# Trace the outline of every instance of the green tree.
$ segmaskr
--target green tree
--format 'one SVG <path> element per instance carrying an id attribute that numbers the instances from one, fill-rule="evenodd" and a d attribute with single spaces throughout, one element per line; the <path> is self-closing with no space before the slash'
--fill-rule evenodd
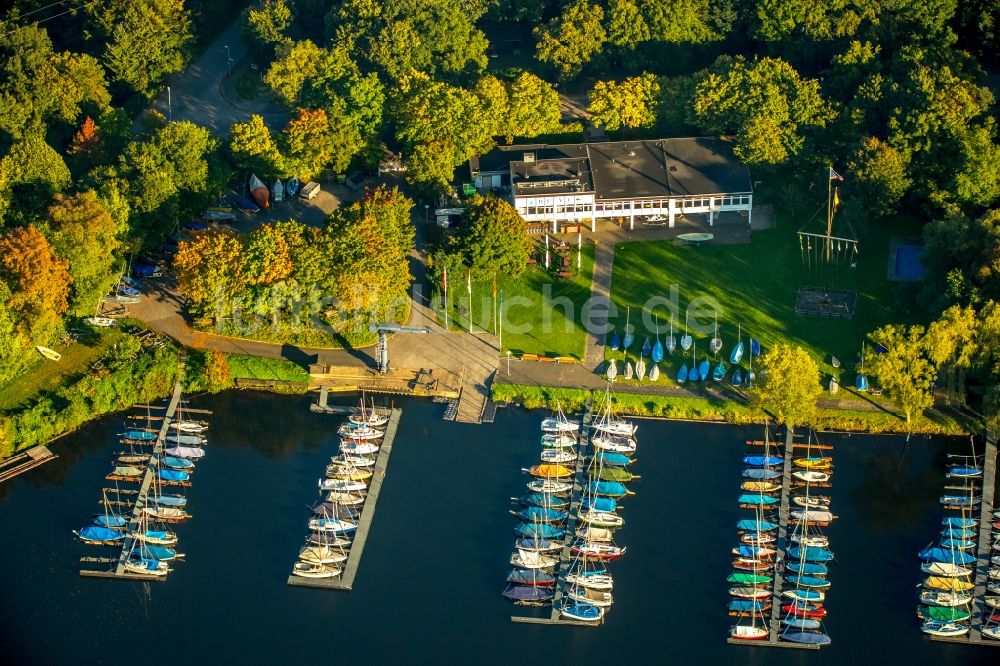
<path id="1" fill-rule="evenodd" d="M 247 122 L 233 124 L 230 130 L 230 152 L 237 165 L 253 172 L 267 174 L 284 173 L 282 157 L 276 142 L 271 132 L 260 115 L 253 114 Z"/>
<path id="2" fill-rule="evenodd" d="M 868 335 L 872 341 L 883 346 L 887 351 L 871 356 L 869 363 L 869 372 L 903 412 L 909 429 L 913 416 L 920 416 L 925 410 L 933 405 L 933 396 L 931 388 L 937 377 L 937 370 L 928 356 L 924 328 L 920 326 L 903 327 L 889 324 Z"/>
<path id="3" fill-rule="evenodd" d="M 584 66 L 596 55 L 600 52 L 607 37 L 603 24 L 604 14 L 603 8 L 598 4 L 593 4 L 587 0 L 574 0 L 561 15 L 545 26 L 540 26 L 535 29 L 538 60 L 552 66 L 562 80 L 571 79 L 580 74 Z"/>
<path id="4" fill-rule="evenodd" d="M 804 131 L 824 127 L 834 114 L 821 95 L 818 81 L 802 78 L 791 65 L 781 59 L 765 58 L 749 63 L 741 56 L 735 57 L 721 56 L 711 68 L 700 76 L 694 92 L 692 122 L 707 131 L 719 134 L 736 134 L 734 153 L 747 164 L 777 164 L 801 152 L 806 140 Z"/>
<path id="5" fill-rule="evenodd" d="M 651 31 L 641 10 L 635 0 L 609 0 L 607 14 L 607 38 L 612 45 L 628 48 L 636 48 L 640 43 L 651 40 Z"/>
<path id="6" fill-rule="evenodd" d="M 277 46 L 291 41 L 290 34 L 294 19 L 291 8 L 286 0 L 264 0 L 259 7 L 248 7 L 243 14 L 243 33 L 256 48 L 264 52 L 272 52 Z"/>
<path id="7" fill-rule="evenodd" d="M 854 153 L 848 163 L 848 168 L 852 177 L 852 183 L 857 185 L 870 213 L 879 216 L 887 215 L 895 211 L 900 201 L 910 185 L 907 169 L 907 159 L 899 150 L 875 137 L 867 137 Z"/>
<path id="8" fill-rule="evenodd" d="M 461 234 L 455 238 L 454 250 L 460 255 L 465 266 L 470 267 L 478 277 L 492 277 L 496 275 L 518 277 L 524 272 L 530 255 L 530 242 L 527 237 L 526 223 L 508 201 L 492 196 L 473 198 L 466 212 L 467 222 Z"/>
<path id="9" fill-rule="evenodd" d="M 925 337 L 925 341 L 927 357 L 945 378 L 949 395 L 961 397 L 964 386 L 965 373 L 971 369 L 973 362 L 979 353 L 978 344 L 978 322 L 975 310 L 969 306 L 964 307 L 953 305 L 945 310 L 940 317 L 928 326 Z"/>
<path id="10" fill-rule="evenodd" d="M 69 196 L 56 195 L 54 203 L 48 210 L 49 232 L 48 236 L 57 255 L 68 261 L 68 268 L 72 283 L 69 304 L 69 312 L 77 316 L 89 316 L 94 314 L 100 298 L 108 292 L 117 275 L 115 253 L 119 246 L 114 219 L 92 190 Z"/>
<path id="11" fill-rule="evenodd" d="M 720 30 L 720 24 L 710 25 L 713 17 L 710 0 L 640 0 L 639 6 L 650 33 L 650 39 L 670 43 L 701 43 L 723 39 L 727 30 Z"/>
<path id="12" fill-rule="evenodd" d="M 292 261 L 284 234 L 273 225 L 265 224 L 244 236 L 244 256 L 243 271 L 249 285 L 271 285 L 289 276 L 292 271 Z"/>
<path id="13" fill-rule="evenodd" d="M 791 428 L 812 422 L 816 414 L 816 402 L 822 392 L 819 371 L 815 361 L 804 348 L 783 343 L 771 347 L 761 355 L 758 366 L 758 380 L 754 390 L 756 401 L 775 416 L 778 422 Z"/>
<path id="14" fill-rule="evenodd" d="M 115 18 L 109 31 L 110 37 L 104 59 L 106 65 L 115 78 L 146 97 L 155 95 L 166 76 L 182 70 L 190 60 L 193 38 L 189 13 L 182 0 L 133 0 L 126 3 L 123 10 Z"/>
<path id="15" fill-rule="evenodd" d="M 654 125 L 657 117 L 656 113 L 660 92 L 660 87 L 655 75 L 647 73 L 640 76 L 627 78 L 620 82 L 608 81 L 597 81 L 589 96 L 589 109 L 596 124 L 612 131 L 623 129 L 648 128 Z"/>
<path id="16" fill-rule="evenodd" d="M 182 192 L 201 192 L 206 188 L 209 174 L 208 157 L 216 148 L 217 142 L 206 129 L 184 121 L 171 123 L 155 132 L 148 140 L 130 142 L 119 160 L 119 172 L 128 179 L 131 208 L 137 212 L 147 213 L 157 210 L 169 200 L 176 197 Z"/>
<path id="17" fill-rule="evenodd" d="M 8 222 L 30 223 L 43 212 L 54 194 L 63 190 L 71 184 L 71 173 L 60 155 L 40 135 L 31 135 L 11 146 L 0 162 L 0 222 L 6 217 Z"/>
<path id="18" fill-rule="evenodd" d="M 929 274 L 940 286 L 954 270 L 960 278 L 950 277 L 950 281 L 960 289 L 950 288 L 953 296 L 977 294 L 973 300 L 983 297 L 995 300 L 1000 298 L 1000 209 L 994 209 L 975 219 L 960 214 L 952 215 L 928 223 L 924 228 L 925 255 L 923 260 L 927 267 Z"/>
<path id="19" fill-rule="evenodd" d="M 953 182 L 945 184 L 946 192 L 962 205 L 982 207 L 990 205 L 1000 197 L 1000 146 L 996 142 L 994 121 L 990 117 L 981 125 L 970 127 L 961 134 L 959 141 L 959 163 L 955 171 Z"/>

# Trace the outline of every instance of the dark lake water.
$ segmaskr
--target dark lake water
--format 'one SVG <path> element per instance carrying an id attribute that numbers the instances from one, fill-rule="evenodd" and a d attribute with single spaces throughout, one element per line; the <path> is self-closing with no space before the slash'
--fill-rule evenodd
<path id="1" fill-rule="evenodd" d="M 280 663 L 321 658 L 330 663 L 509 663 L 525 659 L 577 663 L 791 664 L 996 664 L 1000 651 L 932 643 L 921 635 L 914 614 L 919 568 L 915 553 L 935 536 L 941 513 L 937 506 L 947 451 L 966 452 L 968 442 L 878 437 L 823 437 L 836 446 L 832 508 L 841 518 L 828 531 L 837 559 L 832 568 L 826 628 L 834 643 L 820 653 L 727 646 L 726 581 L 735 534 L 742 441 L 762 434 L 760 428 L 640 421 L 636 490 L 622 511 L 627 521 L 618 539 L 629 551 L 614 567 L 616 604 L 601 629 L 516 625 L 508 620 L 513 609 L 500 596 L 514 537 L 508 498 L 524 490 L 521 469 L 536 461 L 541 413 L 502 409 L 494 425 L 469 426 L 441 421 L 442 405 L 403 400 L 404 414 L 353 593 L 291 588 L 284 583 L 303 538 L 316 483 L 336 445 L 338 417 L 310 414 L 307 399 L 240 392 L 196 399 L 196 406 L 213 410 L 209 449 L 187 494 L 194 519 L 176 528 L 186 560 L 161 584 L 79 578 L 79 556 L 96 553 L 71 535 L 96 510 L 121 417 L 108 417 L 55 444 L 59 459 L 0 487 L 0 519 L 5 527 L 0 557 L 0 662 L 7 664 L 81 664 Z"/>

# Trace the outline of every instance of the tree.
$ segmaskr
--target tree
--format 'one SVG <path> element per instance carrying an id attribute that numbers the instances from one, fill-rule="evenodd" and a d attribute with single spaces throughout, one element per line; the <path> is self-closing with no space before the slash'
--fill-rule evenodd
<path id="1" fill-rule="evenodd" d="M 962 303 L 973 303 L 982 298 L 1000 300 L 1000 209 L 993 209 L 975 220 L 960 214 L 948 216 L 928 223 L 923 230 L 925 247 L 924 260 L 930 276 L 940 284 L 948 278 L 951 283 L 949 290 L 952 296 L 964 296 Z"/>
<path id="2" fill-rule="evenodd" d="M 567 7 L 563 13 L 546 26 L 539 26 L 534 30 L 537 41 L 537 59 L 555 68 L 560 79 L 566 80 L 576 77 L 593 57 L 600 52 L 607 37 L 603 24 L 604 12 L 600 4 L 592 4 L 587 0 L 577 0 Z"/>
<path id="3" fill-rule="evenodd" d="M 244 287 L 244 248 L 240 240 L 232 235 L 218 231 L 210 231 L 180 244 L 172 265 L 177 277 L 179 291 L 189 300 L 191 308 L 197 313 L 212 316 L 217 321 L 233 312 Z"/>
<path id="4" fill-rule="evenodd" d="M 899 150 L 875 137 L 867 137 L 848 161 L 848 169 L 852 178 L 852 183 L 856 183 L 870 213 L 879 216 L 887 215 L 895 211 L 898 204 L 911 184 L 907 173 L 907 160 Z"/>
<path id="5" fill-rule="evenodd" d="M 205 368 L 205 374 L 208 392 L 218 392 L 231 387 L 233 383 L 225 354 L 218 350 L 213 350 L 208 353 L 208 357 Z"/>
<path id="6" fill-rule="evenodd" d="M 14 220 L 24 224 L 33 222 L 44 210 L 54 194 L 60 192 L 70 185 L 71 174 L 62 157 L 39 135 L 31 135 L 11 146 L 9 151 L 0 161 L 0 221 L 5 215 L 9 221 Z"/>
<path id="7" fill-rule="evenodd" d="M 68 269 L 68 261 L 57 257 L 51 245 L 34 225 L 10 229 L 0 236 L 0 283 L 4 284 L 5 307 L 11 314 L 16 335 L 22 340 L 21 345 L 47 343 L 61 320 L 61 315 L 67 310 L 69 289 L 71 279 Z"/>
<path id="8" fill-rule="evenodd" d="M 265 224 L 244 236 L 244 257 L 243 272 L 249 285 L 271 285 L 289 276 L 292 271 L 292 263 L 288 245 L 281 231 L 271 224 Z"/>
<path id="9" fill-rule="evenodd" d="M 493 76 L 485 76 L 478 81 L 475 92 L 479 99 L 481 108 L 480 122 L 490 129 L 490 135 L 503 137 L 507 144 L 513 143 L 515 137 L 529 138 L 552 132 L 558 131 L 561 125 L 561 112 L 558 94 L 551 85 L 530 72 L 522 72 L 511 82 L 505 83 Z"/>
<path id="10" fill-rule="evenodd" d="M 929 360 L 946 378 L 949 394 L 953 395 L 960 394 L 964 384 L 964 375 L 972 366 L 973 361 L 979 353 L 978 346 L 978 322 L 974 308 L 954 305 L 945 310 L 940 317 L 928 326 L 925 337 L 926 353 Z"/>
<path id="11" fill-rule="evenodd" d="M 287 0 L 264 0 L 259 8 L 249 7 L 245 10 L 243 18 L 243 33 L 258 49 L 266 52 L 271 51 L 277 46 L 291 41 L 289 34 L 293 24 L 293 16 Z"/>
<path id="12" fill-rule="evenodd" d="M 239 166 L 255 173 L 271 174 L 284 172 L 281 154 L 270 130 L 260 115 L 253 114 L 246 123 L 234 123 L 230 129 L 230 152 Z"/>
<path id="13" fill-rule="evenodd" d="M 467 220 L 462 232 L 456 239 L 454 249 L 462 258 L 464 264 L 480 277 L 492 277 L 497 275 L 517 277 L 524 273 L 530 254 L 530 242 L 527 237 L 526 223 L 508 201 L 492 196 L 473 198 L 466 211 Z"/>
<path id="14" fill-rule="evenodd" d="M 700 76 L 694 94 L 692 121 L 704 130 L 719 134 L 736 134 L 735 155 L 748 164 L 777 164 L 799 153 L 805 144 L 804 130 L 824 127 L 833 116 L 833 112 L 821 96 L 818 81 L 801 78 L 792 66 L 781 59 L 765 58 L 749 63 L 742 57 L 721 56 L 709 70 Z"/>
<path id="15" fill-rule="evenodd" d="M 299 104 L 303 89 L 309 79 L 315 75 L 326 52 L 310 40 L 302 40 L 290 45 L 282 44 L 277 50 L 277 55 L 265 75 L 265 82 L 277 96 L 290 106 Z"/>
<path id="16" fill-rule="evenodd" d="M 636 48 L 640 43 L 651 40 L 651 32 L 643 14 L 635 0 L 609 0 L 607 18 L 607 38 L 612 45 L 628 48 Z"/>
<path id="17" fill-rule="evenodd" d="M 398 190 L 379 187 L 362 200 L 333 212 L 327 221 L 326 233 L 329 239 L 329 260 L 339 308 L 343 314 L 359 317 L 363 322 L 395 319 L 406 302 L 405 293 L 412 279 L 409 270 L 408 254 L 413 249 L 414 229 L 409 216 L 414 203 Z"/>
<path id="18" fill-rule="evenodd" d="M 71 143 L 67 150 L 68 154 L 77 155 L 91 163 L 98 155 L 98 151 L 100 146 L 99 127 L 95 121 L 89 116 L 87 116 L 79 129 L 74 135 Z"/>
<path id="19" fill-rule="evenodd" d="M 924 328 L 920 326 L 903 327 L 890 324 L 882 327 L 869 335 L 869 339 L 887 349 L 882 353 L 873 355 L 869 362 L 869 372 L 904 413 L 908 429 L 914 415 L 919 415 L 933 405 L 932 387 L 937 377 L 937 370 L 927 354 L 927 345 Z"/>
<path id="20" fill-rule="evenodd" d="M 189 61 L 193 38 L 189 13 L 182 0 L 133 0 L 126 3 L 123 10 L 113 20 L 104 61 L 117 80 L 129 86 L 137 92 L 147 97 L 153 97 L 166 76 L 182 70 Z"/>
<path id="21" fill-rule="evenodd" d="M 759 404 L 772 413 L 779 422 L 791 428 L 812 422 L 816 413 L 816 402 L 822 391 L 818 366 L 805 349 L 784 343 L 780 343 L 771 347 L 761 355 L 758 367 L 758 380 L 755 390 L 756 399 Z"/>
<path id="22" fill-rule="evenodd" d="M 69 312 L 77 316 L 92 315 L 96 310 L 99 299 L 106 293 L 114 282 L 117 272 L 114 265 L 116 260 L 115 253 L 119 245 L 114 220 L 106 208 L 102 205 L 92 190 L 70 196 L 57 195 L 53 204 L 48 211 L 50 229 L 49 234 L 52 245 L 57 254 L 68 261 L 68 268 L 72 283 Z"/>
<path id="23" fill-rule="evenodd" d="M 309 178 L 315 177 L 325 168 L 329 167 L 336 171 L 345 171 L 351 160 L 365 146 L 355 126 L 344 117 L 342 109 L 333 108 L 334 122 L 328 117 L 327 112 L 322 109 L 300 109 L 297 117 L 290 120 L 282 134 L 286 168 L 288 172 Z"/>
<path id="24" fill-rule="evenodd" d="M 707 0 L 640 0 L 639 6 L 650 33 L 650 39 L 670 43 L 701 43 L 723 39 L 727 30 L 720 30 L 720 25 L 708 25 L 712 22 L 711 1 Z"/>
<path id="25" fill-rule="evenodd" d="M 589 109 L 597 125 L 612 131 L 623 129 L 647 128 L 653 126 L 656 120 L 656 112 L 660 91 L 659 83 L 654 75 L 646 73 L 640 76 L 627 78 L 619 83 L 612 81 L 597 81 L 589 96 Z"/>

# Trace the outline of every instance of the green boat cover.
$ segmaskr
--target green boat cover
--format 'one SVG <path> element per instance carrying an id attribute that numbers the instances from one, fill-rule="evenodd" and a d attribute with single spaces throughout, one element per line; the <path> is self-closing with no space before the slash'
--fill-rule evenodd
<path id="1" fill-rule="evenodd" d="M 745 584 L 768 584 L 772 582 L 773 578 L 770 576 L 758 574 L 734 572 L 727 578 L 727 582 Z"/>
<path id="2" fill-rule="evenodd" d="M 955 607 L 928 606 L 924 615 L 931 619 L 942 621 L 958 621 L 968 619 L 971 615 L 970 611 Z"/>

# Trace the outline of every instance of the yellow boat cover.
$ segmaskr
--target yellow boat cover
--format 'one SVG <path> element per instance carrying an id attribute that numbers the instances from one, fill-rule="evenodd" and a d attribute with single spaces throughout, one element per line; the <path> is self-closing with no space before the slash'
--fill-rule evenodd
<path id="1" fill-rule="evenodd" d="M 530 471 L 533 476 L 544 478 L 563 478 L 568 477 L 574 474 L 574 471 L 562 465 L 554 464 L 542 464 L 532 467 Z"/>
<path id="2" fill-rule="evenodd" d="M 975 586 L 972 582 L 958 578 L 954 578 L 938 576 L 930 576 L 924 580 L 924 586 L 931 589 L 950 591 L 965 591 L 970 590 Z"/>

